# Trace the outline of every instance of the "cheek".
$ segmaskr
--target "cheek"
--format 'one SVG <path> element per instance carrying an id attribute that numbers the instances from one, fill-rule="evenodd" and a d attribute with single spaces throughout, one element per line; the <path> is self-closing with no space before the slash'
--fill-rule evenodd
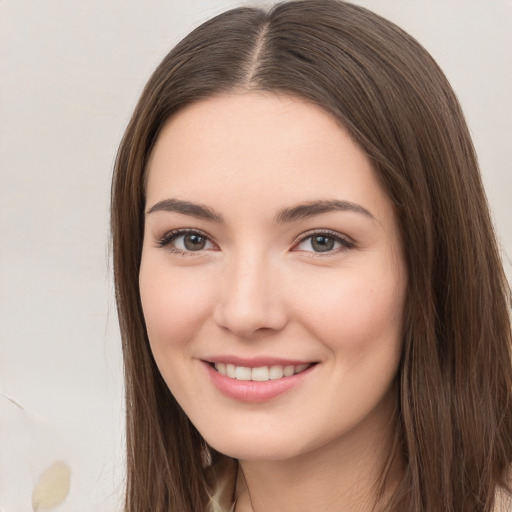
<path id="1" fill-rule="evenodd" d="M 143 261 L 139 278 L 139 282 L 142 306 L 148 334 L 151 345 L 154 352 L 177 345 L 184 345 L 200 327 L 209 314 L 213 301 L 212 291 L 208 280 L 195 277 L 191 280 L 190 270 L 186 272 L 175 271 L 171 273 Z"/>
<path id="2" fill-rule="evenodd" d="M 309 329 L 333 351 L 342 350 L 344 355 L 352 354 L 355 358 L 370 350 L 391 350 L 395 352 L 400 345 L 405 291 L 403 280 L 397 277 L 397 279 L 364 277 L 357 273 L 353 275 L 346 273 L 341 279 L 330 278 L 314 283 L 305 284 L 296 298 L 302 311 L 307 312 L 303 318 Z M 333 282 L 338 284 L 332 286 Z"/>

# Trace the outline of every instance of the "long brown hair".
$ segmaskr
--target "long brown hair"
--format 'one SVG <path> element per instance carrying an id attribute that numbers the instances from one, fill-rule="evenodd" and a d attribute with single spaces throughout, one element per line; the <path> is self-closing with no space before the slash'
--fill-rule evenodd
<path id="1" fill-rule="evenodd" d="M 398 376 L 396 443 L 390 457 L 400 456 L 405 468 L 388 509 L 415 512 L 490 512 L 497 486 L 505 484 L 505 476 L 512 459 L 512 439 L 510 291 L 504 275 L 470 136 L 458 102 L 447 80 L 431 57 L 416 41 L 393 24 L 363 8 L 334 0 L 300 0 L 278 4 L 268 11 L 256 8 L 240 8 L 223 13 L 194 30 L 166 56 L 146 85 L 120 146 L 114 172 L 111 209 L 115 286 L 124 353 L 127 415 L 127 469 L 126 512 L 203 512 L 209 507 L 205 470 L 208 460 L 224 457 L 208 447 L 173 398 L 158 371 L 151 355 L 140 302 L 138 278 L 142 244 L 145 199 L 144 184 L 146 163 L 163 124 L 181 108 L 200 99 L 237 90 L 262 90 L 288 93 L 318 104 L 341 122 L 368 155 L 397 210 L 409 280 L 404 326 L 404 350 Z"/>

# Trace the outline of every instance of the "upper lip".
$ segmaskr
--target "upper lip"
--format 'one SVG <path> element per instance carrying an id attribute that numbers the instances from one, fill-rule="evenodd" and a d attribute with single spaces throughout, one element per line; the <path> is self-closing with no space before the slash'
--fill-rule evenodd
<path id="1" fill-rule="evenodd" d="M 246 358 L 233 355 L 220 355 L 206 358 L 203 360 L 209 363 L 218 363 L 231 364 L 242 367 L 255 368 L 267 366 L 272 366 L 276 365 L 287 366 L 291 365 L 296 366 L 304 364 L 312 364 L 317 361 L 284 358 L 271 356 L 261 356 Z"/>

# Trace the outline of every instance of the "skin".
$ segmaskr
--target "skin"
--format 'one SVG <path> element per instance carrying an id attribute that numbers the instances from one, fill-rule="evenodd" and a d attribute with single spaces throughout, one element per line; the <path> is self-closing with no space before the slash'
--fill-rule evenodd
<path id="1" fill-rule="evenodd" d="M 323 109 L 291 96 L 252 92 L 243 92 L 206 99 L 185 108 L 169 121 L 160 134 L 148 165 L 147 208 L 140 277 L 140 292 L 151 347 L 158 366 L 171 391 L 207 442 L 219 451 L 240 460 L 238 511 L 253 511 L 371 510 L 372 490 L 387 453 L 395 403 L 394 382 L 401 353 L 402 320 L 407 281 L 395 213 L 390 200 L 377 179 L 371 162 L 340 124 Z M 245 358 L 285 358 L 316 363 L 293 388 L 269 400 L 246 402 L 224 395 L 212 384 L 205 361 L 227 355 Z M 352 207 L 323 212 L 276 222 L 280 211 L 320 201 L 346 201 Z M 154 207 L 171 198 L 201 205 L 215 212 L 215 219 L 200 218 L 197 213 Z M 199 232 L 201 244 L 190 245 L 190 235 L 168 235 L 178 229 Z M 328 250 L 320 252 L 310 236 L 320 231 Z"/>

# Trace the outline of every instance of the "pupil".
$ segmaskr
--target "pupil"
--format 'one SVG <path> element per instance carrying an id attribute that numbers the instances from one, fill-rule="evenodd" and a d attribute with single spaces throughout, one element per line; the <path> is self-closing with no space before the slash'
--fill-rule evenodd
<path id="1" fill-rule="evenodd" d="M 194 251 L 200 250 L 204 248 L 205 244 L 205 238 L 199 235 L 194 234 L 190 234 L 185 236 L 184 241 L 184 245 L 187 250 Z"/>
<path id="2" fill-rule="evenodd" d="M 334 246 L 334 239 L 322 235 L 313 237 L 312 241 L 312 245 L 313 249 L 317 252 L 324 252 L 332 250 Z"/>

